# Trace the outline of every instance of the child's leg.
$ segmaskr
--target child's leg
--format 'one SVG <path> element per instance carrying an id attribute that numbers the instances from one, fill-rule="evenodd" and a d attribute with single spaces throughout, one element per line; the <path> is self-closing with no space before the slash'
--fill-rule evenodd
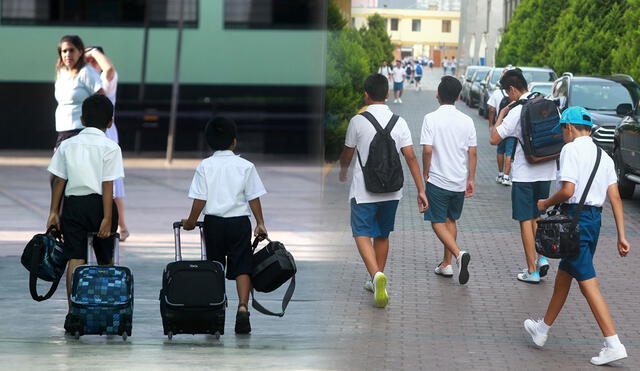
<path id="1" fill-rule="evenodd" d="M 512 158 L 511 156 L 506 156 L 505 154 L 504 159 L 504 173 L 505 175 L 509 175 L 511 170 Z"/>
<path id="2" fill-rule="evenodd" d="M 118 198 L 114 198 L 114 203 L 116 204 L 118 212 L 118 226 L 120 227 L 120 231 L 123 232 L 128 230 L 126 225 L 124 211 L 124 198 L 120 197 L 116 197 Z"/>
<path id="3" fill-rule="evenodd" d="M 71 302 L 70 297 L 71 293 L 72 275 L 75 268 L 86 263 L 87 262 L 83 259 L 70 259 L 68 262 L 67 269 L 66 286 L 68 302 L 68 306 L 69 312 L 71 309 Z"/>
<path id="4" fill-rule="evenodd" d="M 371 237 L 365 236 L 356 236 L 355 239 L 356 245 L 365 265 L 367 270 L 371 276 L 380 271 L 377 260 L 375 251 L 373 246 Z"/>
<path id="5" fill-rule="evenodd" d="M 457 226 L 455 221 L 451 219 L 447 218 L 445 223 L 449 232 L 453 237 L 454 241 L 458 242 L 457 241 Z M 445 247 L 444 248 L 444 255 L 443 260 L 441 266 L 445 267 L 451 264 L 451 262 L 452 254 L 450 250 Z"/>
<path id="6" fill-rule="evenodd" d="M 499 173 L 503 173 L 504 165 L 504 155 L 500 153 L 499 152 L 496 156 L 497 161 L 498 171 Z"/>
<path id="7" fill-rule="evenodd" d="M 376 258 L 377 266 L 380 272 L 384 272 L 384 268 L 385 268 L 388 255 L 389 245 L 389 238 L 376 237 L 374 239 L 373 246 L 375 253 Z"/>
<path id="8" fill-rule="evenodd" d="M 545 325 L 551 326 L 554 322 L 559 314 L 565 302 L 570 290 L 571 284 L 573 278 L 566 272 L 562 270 L 558 270 L 554 286 L 554 290 L 545 315 L 544 318 Z"/>
<path id="9" fill-rule="evenodd" d="M 448 227 L 446 222 L 444 223 L 432 223 L 432 227 L 434 231 L 439 239 L 444 245 L 445 249 L 455 256 L 457 257 L 460 253 L 456 240 L 454 236 L 450 231 Z"/>
<path id="10" fill-rule="evenodd" d="M 252 286 L 250 276 L 247 274 L 243 274 L 236 277 L 236 284 L 239 301 L 240 304 L 244 304 L 248 305 L 250 292 Z M 248 307 L 239 307 L 237 311 L 248 311 Z"/>
<path id="11" fill-rule="evenodd" d="M 524 221 L 520 221 L 521 237 L 525 254 L 526 263 L 527 263 L 528 272 L 532 273 L 536 271 L 536 266 L 535 261 L 536 257 L 535 246 L 535 233 L 536 225 L 535 220 L 528 220 Z"/>
<path id="12" fill-rule="evenodd" d="M 602 332 L 605 337 L 616 335 L 615 327 L 612 318 L 605 300 L 601 293 L 599 282 L 597 278 L 592 278 L 590 279 L 578 282 L 582 293 L 586 299 Z"/>

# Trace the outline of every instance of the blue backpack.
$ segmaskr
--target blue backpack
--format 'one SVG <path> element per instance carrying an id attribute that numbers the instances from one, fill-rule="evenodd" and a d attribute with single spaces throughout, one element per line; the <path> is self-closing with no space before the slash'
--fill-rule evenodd
<path id="1" fill-rule="evenodd" d="M 423 69 L 422 71 L 422 67 L 419 63 L 416 68 L 416 75 L 422 75 Z"/>
<path id="2" fill-rule="evenodd" d="M 527 98 L 517 101 L 517 104 L 522 104 L 522 108 L 520 120 L 523 140 L 521 143 L 525 157 L 529 163 L 539 163 L 557 159 L 564 144 L 563 138 L 561 133 L 554 132 L 555 127 L 559 124 L 560 119 L 560 115 L 557 107 L 553 101 L 546 99 L 539 93 L 533 93 Z"/>

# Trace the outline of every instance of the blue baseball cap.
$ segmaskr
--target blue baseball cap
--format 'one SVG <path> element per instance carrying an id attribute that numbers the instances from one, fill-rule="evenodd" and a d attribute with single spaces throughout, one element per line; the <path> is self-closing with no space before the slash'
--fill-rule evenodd
<path id="1" fill-rule="evenodd" d="M 561 133 L 561 124 L 578 124 L 587 126 L 591 127 L 593 124 L 591 116 L 588 110 L 583 107 L 579 106 L 572 106 L 563 111 L 558 125 L 552 130 L 557 133 Z"/>

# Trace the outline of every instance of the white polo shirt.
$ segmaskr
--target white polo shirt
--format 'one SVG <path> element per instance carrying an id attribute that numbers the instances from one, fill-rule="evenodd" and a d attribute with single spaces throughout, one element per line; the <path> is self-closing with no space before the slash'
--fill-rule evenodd
<path id="1" fill-rule="evenodd" d="M 457 110 L 454 105 L 445 104 L 440 106 L 437 110 L 426 115 L 423 120 L 420 144 L 433 146 L 433 152 L 430 165 L 428 182 L 438 187 L 455 192 L 462 192 L 466 190 L 466 184 L 468 176 L 468 153 L 469 147 L 477 147 L 476 131 L 472 118 Z"/>
<path id="2" fill-rule="evenodd" d="M 394 67 L 393 71 L 392 69 L 393 80 L 395 83 L 399 83 L 404 81 L 404 77 L 406 74 L 404 68 L 400 67 L 401 68 L 395 67 Z"/>
<path id="3" fill-rule="evenodd" d="M 351 148 L 355 148 L 360 155 L 363 164 L 366 164 L 368 157 L 370 144 L 376 134 L 376 130 L 369 120 L 361 115 L 356 115 L 351 120 L 348 127 L 345 140 L 345 146 Z M 352 183 L 350 188 L 349 199 L 355 198 L 357 203 L 369 203 L 393 200 L 400 200 L 402 197 L 402 189 L 395 192 L 385 193 L 371 193 L 366 190 L 362 169 L 358 161 L 356 152 L 354 161 L 353 176 Z M 404 147 L 412 145 L 411 133 L 405 120 L 400 117 L 391 132 L 391 135 L 395 142 L 398 152 Z M 393 114 L 387 105 L 379 104 L 369 105 L 366 111 L 372 114 L 380 124 L 381 128 L 385 128 Z"/>
<path id="4" fill-rule="evenodd" d="M 564 145 L 560 155 L 560 160 L 559 181 L 572 182 L 575 186 L 575 192 L 567 202 L 575 205 L 579 203 L 596 161 L 597 148 L 591 137 L 586 136 L 576 138 L 573 142 Z M 617 183 L 617 177 L 614 162 L 603 149 L 600 163 L 584 205 L 589 205 L 599 207 L 605 202 L 607 194 L 607 190 L 610 185 Z"/>
<path id="5" fill-rule="evenodd" d="M 236 155 L 231 150 L 215 151 L 213 155 L 203 160 L 196 169 L 189 192 L 188 197 L 192 199 L 205 200 L 206 204 L 202 214 L 223 217 L 251 216 L 251 212 L 248 202 L 257 198 L 267 193 L 254 165 L 254 164 Z"/>
<path id="6" fill-rule="evenodd" d="M 500 89 L 496 89 L 492 94 L 487 101 L 487 105 L 492 107 L 496 109 L 496 111 L 498 111 L 500 104 L 504 97 L 508 97 L 505 91 Z"/>
<path id="7" fill-rule="evenodd" d="M 123 161 L 120 147 L 113 141 L 107 138 L 102 130 L 88 126 L 77 135 L 62 142 L 58 149 L 54 154 L 47 170 L 57 177 L 67 180 L 65 191 L 65 196 L 82 196 L 92 194 L 102 195 L 102 182 L 124 178 Z"/>
<path id="8" fill-rule="evenodd" d="M 60 132 L 84 128 L 80 120 L 82 104 L 87 97 L 97 92 L 102 88 L 100 76 L 96 70 L 89 65 L 85 65 L 75 77 L 65 68 L 60 69 L 55 84 L 55 97 L 58 104 L 55 114 L 56 124 L 56 131 Z"/>
<path id="9" fill-rule="evenodd" d="M 556 161 L 548 161 L 536 164 L 531 164 L 526 160 L 522 146 L 523 139 L 522 134 L 520 119 L 522 109 L 522 105 L 518 105 L 510 110 L 500 126 L 495 128 L 502 139 L 509 137 L 516 137 L 518 140 L 512 166 L 511 174 L 513 182 L 526 182 L 549 181 L 556 179 Z M 526 99 L 531 93 L 527 92 L 518 99 Z"/>
<path id="10" fill-rule="evenodd" d="M 383 75 L 384 76 L 388 78 L 391 72 L 391 68 L 390 70 L 389 66 L 382 66 L 378 69 L 378 73 Z"/>

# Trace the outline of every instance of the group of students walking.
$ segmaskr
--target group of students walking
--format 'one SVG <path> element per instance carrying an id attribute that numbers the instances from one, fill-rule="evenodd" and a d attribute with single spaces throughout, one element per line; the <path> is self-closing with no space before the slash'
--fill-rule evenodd
<path id="1" fill-rule="evenodd" d="M 405 79 L 408 85 L 415 84 L 415 89 L 420 91 L 422 86 L 422 79 L 424 71 L 424 68 L 420 62 L 413 61 L 407 62 L 404 66 L 401 61 L 396 61 L 393 67 L 388 66 L 387 61 L 382 61 L 377 73 L 382 75 L 388 79 L 388 89 L 392 88 L 394 92 L 394 99 L 393 103 L 402 103 L 402 97 L 404 90 Z"/>
<path id="2" fill-rule="evenodd" d="M 434 269 L 436 276 L 455 277 L 462 286 L 469 281 L 470 254 L 457 244 L 457 221 L 461 216 L 464 200 L 474 194 L 477 157 L 476 130 L 472 119 L 455 108 L 462 86 L 453 76 L 443 76 L 435 95 L 441 107 L 424 116 L 421 138 L 423 168 L 421 172 L 414 150 L 407 122 L 393 113 L 385 103 L 389 93 L 385 76 L 376 73 L 365 80 L 364 98 L 367 109 L 350 121 L 340 162 L 340 180 L 345 182 L 354 154 L 358 160 L 354 166 L 349 197 L 351 208 L 351 227 L 355 242 L 369 275 L 363 287 L 373 293 L 376 307 L 385 307 L 389 302 L 385 269 L 389 248 L 389 237 L 394 228 L 395 215 L 402 192 L 401 188 L 386 192 L 374 186 L 372 171 L 381 179 L 394 172 L 388 170 L 395 163 L 381 160 L 380 151 L 390 158 L 403 154 L 418 192 L 418 210 L 430 224 L 444 247 L 443 259 Z M 535 252 L 537 222 L 546 209 L 554 205 L 562 205 L 561 211 L 571 216 L 579 212 L 580 250 L 576 256 L 561 259 L 551 300 L 543 320 L 525 320 L 524 328 L 536 345 L 542 347 L 548 338 L 548 334 L 566 299 L 573 279 L 577 281 L 605 337 L 605 344 L 599 354 L 590 360 L 597 366 L 627 357 L 626 350 L 618 338 L 610 313 L 600 290 L 593 263 L 601 222 L 602 203 L 609 197 L 617 227 L 619 255 L 626 256 L 630 249 L 625 233 L 623 212 L 613 161 L 606 153 L 600 153 L 601 161 L 596 162 L 596 155 L 600 151 L 590 137 L 592 122 L 589 112 L 581 107 L 571 107 L 564 111 L 554 132 L 562 136 L 565 143 L 559 155 L 559 170 L 554 160 L 532 163 L 524 158 L 521 113 L 524 101 L 530 97 L 525 79 L 519 68 L 504 71 L 500 84 L 509 104 L 496 112 L 497 116 L 490 126 L 490 143 L 496 145 L 508 138 L 513 138 L 515 151 L 512 172 L 512 216 L 519 224 L 526 266 L 514 279 L 536 285 L 549 273 L 549 260 Z M 551 182 L 557 178 L 560 184 L 558 191 L 549 198 Z M 586 185 L 595 162 L 598 167 L 590 188 Z M 383 139 L 395 145 L 395 153 L 382 145 Z M 588 192 L 583 207 L 579 201 L 586 188 Z M 451 263 L 455 257 L 456 272 Z"/>

